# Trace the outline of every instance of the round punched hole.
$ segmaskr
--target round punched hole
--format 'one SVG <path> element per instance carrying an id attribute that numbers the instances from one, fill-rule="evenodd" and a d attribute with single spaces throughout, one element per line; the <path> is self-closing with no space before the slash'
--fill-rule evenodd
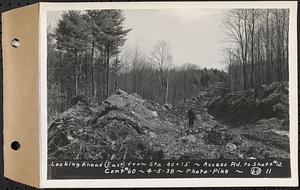
<path id="1" fill-rule="evenodd" d="M 20 40 L 15 38 L 15 40 L 14 38 L 11 42 L 11 46 L 15 48 L 18 48 L 20 45 Z"/>
<path id="2" fill-rule="evenodd" d="M 11 143 L 11 148 L 14 150 L 18 150 L 20 147 L 20 143 L 17 141 L 15 141 Z"/>

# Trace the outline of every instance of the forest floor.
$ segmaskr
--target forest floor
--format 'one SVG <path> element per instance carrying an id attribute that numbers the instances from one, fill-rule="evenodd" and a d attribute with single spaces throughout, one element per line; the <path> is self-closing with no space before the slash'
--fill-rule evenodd
<path id="1" fill-rule="evenodd" d="M 113 160 L 130 159 L 220 159 L 243 158 L 289 158 L 289 134 L 288 117 L 285 113 L 288 109 L 286 103 L 286 84 L 277 83 L 266 87 L 258 91 L 248 91 L 235 93 L 228 93 L 221 87 L 214 87 L 198 93 L 200 95 L 176 106 L 168 105 L 163 106 L 151 101 L 145 100 L 136 94 L 128 94 L 120 90 L 96 107 L 80 97 L 75 105 L 61 114 L 51 122 L 48 128 L 48 150 L 50 159 L 109 159 Z M 187 112 L 192 106 L 197 114 L 193 129 L 188 129 L 188 121 Z M 266 110 L 273 109 L 272 113 L 264 114 L 265 112 L 254 115 L 258 111 L 253 108 L 254 103 L 258 110 Z M 242 111 L 247 112 L 250 118 L 249 122 L 245 116 Z"/>

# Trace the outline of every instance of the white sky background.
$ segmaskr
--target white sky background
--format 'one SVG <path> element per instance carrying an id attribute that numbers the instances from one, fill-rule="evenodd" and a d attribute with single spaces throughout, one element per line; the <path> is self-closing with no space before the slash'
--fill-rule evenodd
<path id="1" fill-rule="evenodd" d="M 225 37 L 222 27 L 222 10 L 185 9 L 175 10 L 123 10 L 126 18 L 125 23 L 125 28 L 133 28 L 128 34 L 125 46 L 137 46 L 147 55 L 149 55 L 152 49 L 159 40 L 165 40 L 169 42 L 170 46 L 170 50 L 173 57 L 173 63 L 175 66 L 179 66 L 185 63 L 191 63 L 199 65 L 202 68 L 206 67 L 209 68 L 225 69 L 224 59 L 222 51 Z M 55 27 L 62 13 L 61 11 L 57 11 L 53 12 L 48 12 L 48 24 Z"/>

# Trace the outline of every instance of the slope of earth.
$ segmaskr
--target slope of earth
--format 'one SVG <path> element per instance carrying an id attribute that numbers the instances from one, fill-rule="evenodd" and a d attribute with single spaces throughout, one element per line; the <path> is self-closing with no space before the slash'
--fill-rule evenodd
<path id="1" fill-rule="evenodd" d="M 242 124 L 246 124 L 258 121 L 258 120 L 263 119 L 275 118 L 282 119 L 288 124 L 289 118 L 289 103 L 288 82 L 275 82 L 268 85 L 264 85 L 257 89 L 250 89 L 245 91 L 235 92 L 229 93 L 223 96 L 220 96 L 212 102 L 209 106 L 209 112 L 217 118 L 233 125 L 239 126 Z"/>
<path id="2" fill-rule="evenodd" d="M 183 104 L 173 108 L 171 111 L 173 115 L 177 115 L 177 126 L 185 126 L 184 130 L 196 137 L 195 141 L 182 147 L 183 143 L 177 140 L 173 147 L 180 147 L 180 151 L 176 151 L 182 156 L 179 158 L 192 159 L 214 158 L 219 159 L 244 158 L 289 158 L 289 138 L 286 132 L 282 132 L 286 127 L 284 124 L 284 120 L 277 119 L 277 118 L 263 119 L 256 122 L 239 127 L 229 127 L 231 126 L 222 124 L 207 112 L 209 106 L 211 102 L 214 102 L 215 96 L 208 92 L 204 92 L 203 95 L 193 99 Z M 197 118 L 195 122 L 194 129 L 190 131 L 186 129 L 188 125 L 188 121 L 186 117 L 188 109 L 193 107 L 197 114 Z M 172 120 L 169 113 L 167 120 Z M 183 133 L 179 138 L 185 138 Z"/>
<path id="3" fill-rule="evenodd" d="M 270 157 L 283 158 L 289 158 L 289 117 L 288 82 L 276 82 L 269 85 L 263 85 L 260 89 L 254 90 L 250 90 L 232 93 L 218 97 L 208 105 L 208 111 L 216 118 L 232 127 L 231 130 L 235 131 L 235 132 L 246 140 L 248 142 L 239 149 L 245 149 L 244 152 L 249 156 L 259 158 L 266 158 Z"/>
<path id="4" fill-rule="evenodd" d="M 286 120 L 275 118 L 262 119 L 252 123 L 246 123 L 238 127 L 232 127 L 222 124 L 208 113 L 208 108 L 221 98 L 226 97 L 227 91 L 220 84 L 200 93 L 199 97 L 191 99 L 186 102 L 176 106 L 168 105 L 161 106 L 157 103 L 151 101 L 145 100 L 136 94 L 129 94 L 120 90 L 97 106 L 93 105 L 86 99 L 82 97 L 78 97 L 72 102 L 73 106 L 61 114 L 49 124 L 48 131 L 48 159 L 81 159 L 104 160 L 108 159 L 113 160 L 136 159 L 199 159 L 262 158 L 274 157 L 279 158 L 289 158 L 289 139 L 284 130 L 286 130 Z M 187 112 L 192 106 L 196 112 L 197 116 L 193 129 L 188 130 L 188 125 Z"/>

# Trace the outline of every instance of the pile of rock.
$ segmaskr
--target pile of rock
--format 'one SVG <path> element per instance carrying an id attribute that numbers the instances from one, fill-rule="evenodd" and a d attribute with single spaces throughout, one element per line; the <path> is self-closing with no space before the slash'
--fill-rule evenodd
<path id="1" fill-rule="evenodd" d="M 161 123 L 156 112 L 147 108 L 147 105 L 143 99 L 136 95 L 131 95 L 119 90 L 116 94 L 112 95 L 97 107 L 93 107 L 80 99 L 76 99 L 75 105 L 61 114 L 48 126 L 48 153 L 50 159 L 94 159 L 111 160 L 155 158 L 163 158 L 163 151 L 155 147 L 151 141 L 153 135 L 152 131 L 161 126 Z"/>

